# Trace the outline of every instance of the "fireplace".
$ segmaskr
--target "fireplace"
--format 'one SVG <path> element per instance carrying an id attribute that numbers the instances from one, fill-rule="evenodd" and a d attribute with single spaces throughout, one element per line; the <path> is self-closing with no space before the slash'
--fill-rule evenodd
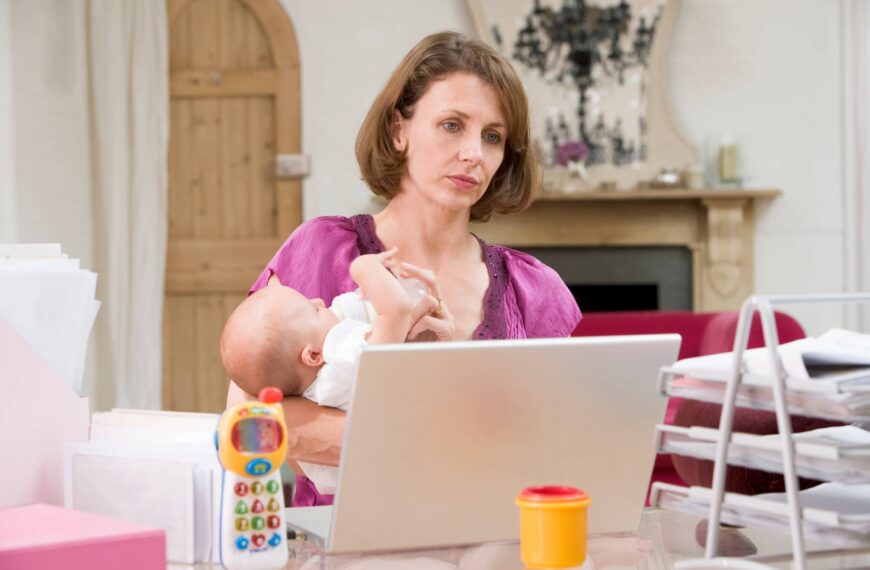
<path id="1" fill-rule="evenodd" d="M 632 303 L 654 298 L 658 309 L 707 311 L 736 310 L 754 290 L 754 202 L 766 202 L 781 194 L 776 190 L 730 190 L 722 189 L 690 190 L 601 191 L 569 194 L 549 193 L 542 196 L 523 213 L 510 216 L 496 216 L 488 223 L 474 224 L 474 232 L 490 243 L 501 244 L 528 251 L 556 269 L 576 292 L 581 309 L 588 312 L 596 307 L 619 310 L 608 300 L 595 301 L 600 292 L 625 298 Z M 662 269 L 663 275 L 625 275 L 622 270 Z M 667 281 L 680 274 L 677 285 Z"/>
<path id="2" fill-rule="evenodd" d="M 691 310 L 693 286 L 692 279 L 692 252 L 686 247 L 568 247 L 522 248 L 527 252 L 556 270 L 569 287 L 583 312 L 650 310 Z"/>

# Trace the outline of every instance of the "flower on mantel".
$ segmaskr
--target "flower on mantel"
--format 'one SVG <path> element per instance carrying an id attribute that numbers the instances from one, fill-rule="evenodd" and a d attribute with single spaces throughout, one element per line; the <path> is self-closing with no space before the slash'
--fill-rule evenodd
<path id="1" fill-rule="evenodd" d="M 570 140 L 559 145 L 556 154 L 556 161 L 559 165 L 564 166 L 579 163 L 584 163 L 589 154 L 589 149 L 582 141 Z"/>
<path id="2" fill-rule="evenodd" d="M 560 165 L 566 168 L 570 181 L 585 183 L 589 180 L 585 165 L 585 161 L 589 154 L 589 148 L 581 141 L 571 140 L 559 145 L 556 155 L 556 162 Z"/>

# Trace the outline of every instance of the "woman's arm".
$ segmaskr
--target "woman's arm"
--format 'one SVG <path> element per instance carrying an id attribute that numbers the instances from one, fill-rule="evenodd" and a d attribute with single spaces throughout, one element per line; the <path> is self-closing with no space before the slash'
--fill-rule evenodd
<path id="1" fill-rule="evenodd" d="M 354 290 L 356 286 L 349 275 L 348 266 L 359 254 L 358 237 L 352 221 L 340 216 L 315 218 L 304 223 L 296 229 L 276 253 L 251 288 L 250 293 L 266 286 L 269 280 L 276 275 L 281 284 L 294 288 L 308 298 L 321 298 L 328 303 L 338 294 Z M 295 460 L 335 466 L 339 461 L 345 414 L 339 410 L 320 407 L 310 401 L 295 397 L 283 399 L 282 405 L 288 429 L 288 463 L 297 473 L 302 474 Z M 228 391 L 228 406 L 254 398 L 231 382 Z"/>
<path id="2" fill-rule="evenodd" d="M 346 414 L 341 410 L 319 406 L 313 402 L 299 397 L 288 397 L 281 402 L 288 429 L 288 464 L 298 473 L 303 473 L 296 463 L 297 460 L 332 466 L 338 466 Z M 256 399 L 242 390 L 232 382 L 230 382 L 227 401 L 227 406 Z"/>

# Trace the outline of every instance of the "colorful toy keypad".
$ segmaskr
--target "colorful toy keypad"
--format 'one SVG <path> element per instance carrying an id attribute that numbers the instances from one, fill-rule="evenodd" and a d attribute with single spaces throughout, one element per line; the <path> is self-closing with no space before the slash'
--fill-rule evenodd
<path id="1" fill-rule="evenodd" d="M 239 533 L 234 543 L 237 550 L 244 551 L 251 549 L 274 548 L 281 545 L 283 533 L 280 514 L 281 504 L 276 497 L 277 493 L 281 492 L 281 486 L 279 482 L 273 479 L 264 484 L 260 481 L 254 481 L 249 485 L 243 482 L 238 483 L 233 487 L 235 503 L 234 511 L 235 517 L 234 529 Z"/>

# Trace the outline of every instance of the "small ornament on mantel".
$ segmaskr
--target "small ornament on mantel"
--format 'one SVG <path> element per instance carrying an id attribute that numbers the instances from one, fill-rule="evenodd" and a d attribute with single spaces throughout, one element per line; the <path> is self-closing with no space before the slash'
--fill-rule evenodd
<path id="1" fill-rule="evenodd" d="M 566 169 L 566 175 L 563 181 L 561 190 L 564 192 L 574 192 L 588 189 L 588 174 L 586 168 L 585 162 L 589 155 L 589 148 L 581 141 L 573 140 L 569 140 L 559 146 L 556 153 L 556 163 Z"/>
<path id="2" fill-rule="evenodd" d="M 718 174 L 720 184 L 727 187 L 738 188 L 743 188 L 748 179 L 741 174 L 741 168 L 738 144 L 732 136 L 728 135 L 722 137 L 718 155 Z"/>

